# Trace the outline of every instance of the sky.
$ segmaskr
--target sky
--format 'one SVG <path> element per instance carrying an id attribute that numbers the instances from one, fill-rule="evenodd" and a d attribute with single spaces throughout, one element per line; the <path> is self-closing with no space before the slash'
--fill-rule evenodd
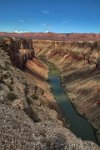
<path id="1" fill-rule="evenodd" d="M 47 32 L 68 33 L 95 33 L 100 33 L 100 0 L 0 0 L 0 32 Z"/>

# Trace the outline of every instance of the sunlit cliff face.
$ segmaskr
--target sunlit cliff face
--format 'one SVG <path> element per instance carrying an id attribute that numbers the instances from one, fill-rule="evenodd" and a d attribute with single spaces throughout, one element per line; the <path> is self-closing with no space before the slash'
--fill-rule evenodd
<path id="1" fill-rule="evenodd" d="M 58 41 L 52 44 L 52 41 L 45 41 L 48 43 L 44 44 L 44 41 L 40 40 L 42 41 L 33 41 L 34 48 L 37 56 L 44 56 L 45 58 L 46 59 L 56 64 L 60 70 L 62 82 L 62 84 L 64 88 L 66 93 L 80 114 L 84 115 L 91 123 L 97 131 L 96 133 L 97 135 L 98 140 L 100 143 L 100 112 L 99 114 L 100 108 L 100 59 L 100 42 L 64 42 Z"/>
<path id="2" fill-rule="evenodd" d="M 9 38 L 2 42 L 4 50 L 8 52 L 11 60 L 15 66 L 16 65 L 18 68 L 22 69 L 26 68 L 32 72 L 33 73 L 44 79 L 47 79 L 48 77 L 48 68 L 44 65 L 43 65 L 41 61 L 38 61 L 40 60 L 36 58 L 34 53 L 34 49 L 32 45 L 32 40 L 28 39 L 17 39 L 19 40 L 15 39 L 16 40 L 10 39 Z"/>
<path id="3" fill-rule="evenodd" d="M 47 79 L 48 79 L 48 68 L 46 68 L 43 66 L 41 66 L 41 62 L 39 62 L 38 59 L 32 59 L 34 60 L 29 60 L 27 61 L 25 67 L 26 65 L 26 68 L 34 74 L 40 77 L 40 78 Z M 38 63 L 36 62 L 38 61 Z"/>
<path id="4" fill-rule="evenodd" d="M 97 66 L 95 67 L 99 67 L 100 63 L 100 42 L 71 42 L 57 41 L 53 42 L 55 41 L 46 40 L 48 41 L 38 40 L 33 40 L 33 46 L 36 54 L 43 55 L 45 54 L 46 55 L 49 57 L 53 57 L 55 55 L 59 54 L 63 57 L 68 54 L 69 55 L 73 57 L 73 58 L 82 59 L 80 60 L 85 60 L 89 63 L 93 63 Z"/>

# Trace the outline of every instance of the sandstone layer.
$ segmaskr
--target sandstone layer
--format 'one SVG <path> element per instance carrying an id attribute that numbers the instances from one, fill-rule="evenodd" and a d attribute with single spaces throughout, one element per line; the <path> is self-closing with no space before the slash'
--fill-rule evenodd
<path id="1" fill-rule="evenodd" d="M 62 82 L 62 86 L 63 86 L 72 103 L 73 103 L 75 107 L 80 114 L 85 116 L 91 123 L 97 131 L 96 133 L 97 133 L 98 140 L 100 143 L 100 42 L 66 42 L 52 41 L 34 40 L 33 43 L 35 52 L 36 52 L 38 56 L 42 56 L 56 64 L 59 68 L 61 73 Z"/>
<path id="2" fill-rule="evenodd" d="M 11 32 L 13 33 L 1 32 L 0 33 L 0 37 L 5 37 L 20 38 L 25 38 L 29 39 L 28 38 L 40 40 L 46 40 L 61 41 L 100 41 L 100 34 L 94 33 L 61 33 L 47 32 L 43 33 L 45 32 L 33 32 L 19 33 Z"/>
<path id="3" fill-rule="evenodd" d="M 59 118 L 58 112 L 58 108 L 53 96 L 52 96 L 49 85 L 46 82 L 46 81 L 31 73 L 25 70 L 23 71 L 19 69 L 15 66 L 13 64 L 10 60 L 9 54 L 6 50 L 6 53 L 1 47 L 0 50 L 0 150 L 7 150 L 5 149 L 12 150 L 67 150 L 73 150 L 71 149 L 80 150 L 99 150 L 98 146 L 92 142 L 87 141 L 83 141 L 75 136 L 69 129 L 64 127 L 62 122 Z M 9 52 L 13 54 L 13 51 Z"/>

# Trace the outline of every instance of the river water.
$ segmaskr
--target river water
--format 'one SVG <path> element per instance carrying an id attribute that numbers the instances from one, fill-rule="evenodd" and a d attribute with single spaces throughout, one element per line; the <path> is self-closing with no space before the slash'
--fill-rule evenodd
<path id="1" fill-rule="evenodd" d="M 46 61 L 42 60 L 48 65 L 49 69 L 49 77 L 48 82 L 51 86 L 51 89 L 56 101 L 57 101 L 57 102 L 62 114 L 66 121 L 68 121 L 70 125 L 69 127 L 72 132 L 78 137 L 79 137 L 84 140 L 87 140 L 92 141 L 96 143 L 97 143 L 97 142 L 94 129 L 90 123 L 89 123 L 87 119 L 86 119 L 82 116 L 78 114 L 75 108 L 72 104 L 69 99 L 65 93 L 65 92 L 61 84 L 60 75 L 60 73 L 57 68 L 54 64 L 50 62 L 45 60 Z"/>

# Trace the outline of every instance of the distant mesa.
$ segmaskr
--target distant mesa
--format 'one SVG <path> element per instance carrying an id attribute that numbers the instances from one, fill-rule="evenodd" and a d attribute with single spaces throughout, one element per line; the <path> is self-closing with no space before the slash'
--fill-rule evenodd
<path id="1" fill-rule="evenodd" d="M 36 32 L 31 33 L 33 32 L 23 32 L 22 34 L 22 31 L 18 32 L 17 30 L 16 32 L 10 33 L 4 32 L 0 32 L 0 36 L 9 37 L 20 37 L 25 38 L 40 39 L 52 40 L 61 41 L 100 41 L 100 34 L 90 33 L 62 33 L 46 32 L 45 33 L 39 32 L 34 33 Z"/>

